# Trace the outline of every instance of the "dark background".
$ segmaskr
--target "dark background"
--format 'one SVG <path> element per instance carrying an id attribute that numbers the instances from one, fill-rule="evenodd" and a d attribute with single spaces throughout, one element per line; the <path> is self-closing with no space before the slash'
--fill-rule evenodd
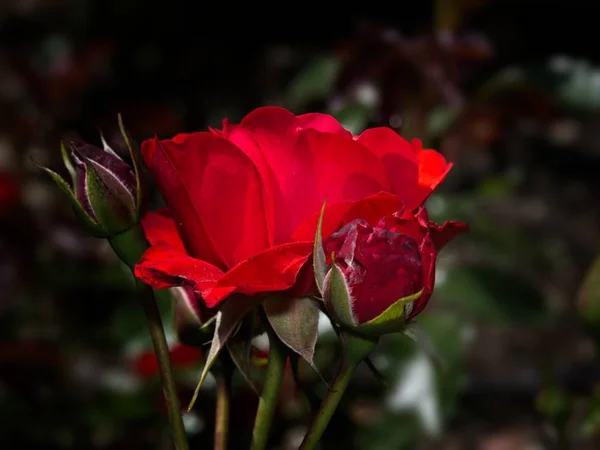
<path id="1" fill-rule="evenodd" d="M 149 341 L 129 277 L 105 243 L 86 235 L 56 188 L 33 162 L 61 171 L 59 139 L 74 136 L 99 144 L 98 129 L 113 137 L 119 111 L 136 140 L 219 125 L 224 116 L 235 122 L 260 104 L 282 104 L 296 113 L 319 111 L 331 113 L 356 134 L 368 126 L 391 125 L 407 138 L 418 137 L 456 163 L 451 175 L 427 206 L 435 220 L 468 220 L 473 230 L 444 251 L 439 260 L 437 293 L 420 321 L 446 364 L 440 370 L 401 335 L 388 338 L 373 359 L 389 381 L 387 389 L 363 367 L 323 440 L 323 449 L 453 449 L 598 448 L 600 413 L 598 342 L 600 329 L 600 267 L 593 266 L 600 239 L 600 187 L 596 179 L 600 166 L 600 54 L 596 37 L 600 5 L 593 1 L 524 1 L 472 0 L 340 4 L 208 4 L 190 1 L 4 0 L 0 5 L 0 445 L 7 448 L 82 449 L 169 448 L 158 382 L 150 364 Z M 290 381 L 285 388 L 272 442 L 273 449 L 295 449 L 309 419 L 306 403 Z M 239 379 L 235 391 L 231 448 L 247 449 L 256 399 Z M 214 393 L 209 382 L 187 424 L 193 448 L 211 448 Z M 184 402 L 197 382 L 202 360 L 189 352 L 177 369 Z M 326 377 L 331 377 L 338 348 L 332 333 L 324 328 L 316 360 Z M 303 371 L 306 384 L 320 396 L 326 388 L 309 370 Z M 168 318 L 170 297 L 166 292 L 160 302 Z"/>

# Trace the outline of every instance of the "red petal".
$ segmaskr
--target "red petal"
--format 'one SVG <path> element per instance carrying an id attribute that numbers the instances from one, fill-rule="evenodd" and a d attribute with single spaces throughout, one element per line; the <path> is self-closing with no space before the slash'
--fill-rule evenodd
<path id="1" fill-rule="evenodd" d="M 310 128 L 322 132 L 335 134 L 343 137 L 350 138 L 352 137 L 351 133 L 342 127 L 338 120 L 329 115 L 320 113 L 309 113 L 296 116 L 295 127 L 299 129 L 306 129 Z"/>
<path id="2" fill-rule="evenodd" d="M 354 201 L 382 190 L 391 190 L 385 166 L 368 149 L 351 139 L 351 135 L 343 129 L 333 117 L 321 114 L 310 114 L 296 117 L 288 111 L 277 107 L 266 107 L 257 109 L 244 118 L 239 127 L 252 136 L 252 142 L 246 137 L 244 143 L 233 127 L 229 137 L 247 152 L 255 155 L 255 149 L 247 150 L 257 144 L 272 172 L 275 218 L 275 244 L 287 242 L 298 225 L 307 217 L 318 212 L 325 197 L 331 202 Z M 259 159 L 252 155 L 253 161 Z"/>
<path id="3" fill-rule="evenodd" d="M 440 183 L 445 179 L 452 167 L 452 163 L 448 163 L 441 154 L 434 150 L 424 150 L 419 153 L 419 186 L 427 188 L 431 191 L 435 190 Z"/>
<path id="4" fill-rule="evenodd" d="M 409 235 L 420 243 L 420 248 L 422 272 L 423 295 L 413 303 L 408 319 L 413 318 L 423 310 L 433 291 L 435 279 L 435 269 L 437 254 L 451 239 L 468 230 L 468 226 L 464 223 L 447 221 L 440 226 L 429 220 L 426 208 L 422 207 L 415 212 L 406 210 L 395 214 L 383 217 L 377 226 L 392 231 Z"/>
<path id="5" fill-rule="evenodd" d="M 391 129 L 382 127 L 366 130 L 356 139 L 368 148 L 382 160 L 387 169 L 393 188 L 393 192 L 403 200 L 408 210 L 412 210 L 422 204 L 436 187 L 443 181 L 451 167 L 440 153 L 433 150 L 422 150 L 421 140 L 414 139 L 410 143 Z"/>
<path id="6" fill-rule="evenodd" d="M 432 239 L 438 251 L 442 249 L 445 245 L 458 236 L 470 230 L 468 224 L 455 221 L 445 221 L 442 225 L 438 225 L 433 222 L 429 222 L 429 227 Z"/>
<path id="7" fill-rule="evenodd" d="M 180 227 L 181 234 L 191 255 L 223 267 L 230 267 L 269 247 L 270 243 L 263 196 L 264 189 L 261 176 L 253 162 L 245 153 L 226 139 L 209 132 L 179 135 L 174 138 L 156 143 L 154 151 L 145 151 L 147 163 L 172 214 L 175 221 Z"/>
<path id="8" fill-rule="evenodd" d="M 204 261 L 193 258 L 184 253 L 175 250 L 164 242 L 160 242 L 151 247 L 144 253 L 140 261 L 135 267 L 135 275 L 145 283 L 157 289 L 162 289 L 175 286 L 185 285 L 189 286 L 202 295 L 211 289 L 222 276 L 223 272 L 216 267 Z"/>
<path id="9" fill-rule="evenodd" d="M 430 236 L 426 235 L 420 245 L 421 264 L 423 293 L 418 299 L 413 302 L 411 311 L 407 318 L 407 320 L 417 316 L 426 306 L 432 294 L 435 282 L 435 271 L 437 251 L 433 242 Z"/>
<path id="10" fill-rule="evenodd" d="M 418 183 L 419 175 L 418 158 L 417 153 L 410 143 L 403 138 L 390 128 L 381 127 L 366 130 L 357 138 L 358 142 L 365 146 L 382 160 L 388 171 L 388 175 L 392 184 L 393 192 L 397 195 L 407 204 L 409 209 L 413 209 L 420 204 L 422 200 Z"/>
<path id="11" fill-rule="evenodd" d="M 233 143 L 251 159 L 259 173 L 262 181 L 263 191 L 263 202 L 265 206 L 265 217 L 269 242 L 269 246 L 275 245 L 275 227 L 274 192 L 275 180 L 272 169 L 268 164 L 266 159 L 257 141 L 251 133 L 239 126 L 229 126 L 229 130 L 226 138 Z"/>
<path id="12" fill-rule="evenodd" d="M 240 293 L 250 295 L 266 292 L 283 291 L 294 286 L 298 274 L 312 253 L 313 242 L 293 242 L 271 248 L 239 264 L 233 268 L 217 281 L 215 288 L 206 294 L 204 298 L 208 306 L 212 307 L 221 302 L 234 291 Z"/>
<path id="13" fill-rule="evenodd" d="M 322 235 L 324 239 L 347 223 L 355 219 L 363 219 L 373 226 L 378 223 L 381 217 L 392 214 L 397 211 L 403 209 L 403 202 L 396 196 L 386 192 L 380 192 L 355 202 L 342 202 L 326 206 L 323 221 Z M 317 225 L 320 214 L 315 214 L 304 220 L 293 233 L 293 240 L 300 241 L 314 240 Z"/>
<path id="14" fill-rule="evenodd" d="M 264 106 L 256 109 L 245 116 L 239 125 L 244 128 L 256 132 L 261 132 L 260 135 L 268 135 L 272 138 L 279 136 L 283 137 L 294 123 L 296 119 L 294 114 L 284 108 L 275 106 Z"/>
<path id="15" fill-rule="evenodd" d="M 323 218 L 322 235 L 324 239 L 334 232 L 338 230 L 349 210 L 352 206 L 354 202 L 341 202 L 331 205 L 327 204 Z M 293 233 L 292 238 L 293 241 L 307 241 L 311 239 L 314 241 L 317 226 L 320 215 L 320 213 L 316 213 L 303 220 Z"/>
<path id="16" fill-rule="evenodd" d="M 175 250 L 185 253 L 186 251 L 180 237 L 173 219 L 170 217 L 168 209 L 164 208 L 159 210 L 147 213 L 141 221 L 141 225 L 144 231 L 146 238 L 151 245 L 156 245 L 159 241 L 164 241 Z"/>
<path id="17" fill-rule="evenodd" d="M 204 259 L 216 265 L 224 266 L 223 259 L 204 229 L 198 213 L 195 208 L 194 200 L 183 181 L 179 173 L 179 168 L 174 163 L 171 156 L 166 150 L 163 144 L 170 141 L 160 141 L 156 138 L 142 142 L 141 153 L 147 166 L 163 197 L 169 206 L 170 211 L 174 218 L 182 239 L 192 254 L 201 254 Z M 175 136 L 172 143 L 185 141 L 189 135 L 180 134 Z M 185 226 L 183 221 L 185 218 Z"/>
<path id="18" fill-rule="evenodd" d="M 418 139 L 413 139 L 411 143 L 418 153 L 419 173 L 419 185 L 424 193 L 429 196 L 446 177 L 452 167 L 452 163 L 448 163 L 442 154 L 434 150 L 428 149 L 422 149 L 422 142 Z"/>
<path id="19" fill-rule="evenodd" d="M 356 219 L 365 219 L 371 226 L 375 226 L 382 217 L 404 209 L 404 202 L 397 196 L 384 191 L 380 193 L 370 196 L 355 202 L 346 214 L 343 220 L 344 224 Z"/>
<path id="20" fill-rule="evenodd" d="M 298 173 L 288 174 L 287 178 L 280 178 L 279 183 L 283 192 L 281 203 L 276 210 L 283 223 L 283 236 L 289 238 L 294 230 L 309 216 L 318 213 L 325 198 L 332 204 L 343 202 L 352 202 L 381 191 L 391 190 L 385 167 L 368 149 L 354 141 L 337 135 L 322 133 L 308 129 L 301 131 L 293 151 L 298 161 L 297 165 L 303 168 Z M 295 176 L 310 182 L 305 183 L 293 182 Z"/>

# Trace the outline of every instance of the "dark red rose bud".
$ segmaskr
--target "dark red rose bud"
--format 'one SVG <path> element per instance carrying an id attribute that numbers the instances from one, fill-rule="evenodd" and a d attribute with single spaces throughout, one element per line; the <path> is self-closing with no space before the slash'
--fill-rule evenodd
<path id="1" fill-rule="evenodd" d="M 352 311 L 357 324 L 364 323 L 378 316 L 398 300 L 419 292 L 421 288 L 421 259 L 418 246 L 414 239 L 407 235 L 380 228 L 373 228 L 365 220 L 359 219 L 348 224 L 329 238 L 325 244 L 326 255 L 335 254 L 334 263 L 339 267 L 347 283 L 352 300 Z"/>
<path id="2" fill-rule="evenodd" d="M 325 254 L 331 267 L 323 281 L 323 295 L 326 306 L 333 319 L 346 328 L 351 328 L 357 332 L 373 336 L 402 330 L 407 321 L 415 317 L 424 308 L 430 297 L 434 287 L 435 263 L 437 253 L 446 243 L 467 229 L 466 225 L 456 222 L 446 222 L 441 227 L 428 220 L 426 210 L 422 207 L 415 213 L 402 211 L 381 219 L 374 227 L 364 220 L 354 220 L 329 237 L 323 244 Z"/>
<path id="3" fill-rule="evenodd" d="M 63 161 L 72 178 L 71 185 L 56 173 L 44 167 L 58 185 L 67 195 L 75 210 L 94 235 L 102 237 L 111 237 L 127 230 L 140 221 L 144 193 L 138 155 L 120 121 L 122 137 L 130 152 L 133 162 L 133 167 L 127 164 L 102 138 L 103 149 L 83 142 L 71 142 L 66 146 L 62 146 Z"/>

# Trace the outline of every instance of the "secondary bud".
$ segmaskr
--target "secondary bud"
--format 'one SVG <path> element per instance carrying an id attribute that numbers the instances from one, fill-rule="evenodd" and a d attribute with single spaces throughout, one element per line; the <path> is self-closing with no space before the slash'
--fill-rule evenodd
<path id="1" fill-rule="evenodd" d="M 333 319 L 343 326 L 364 334 L 379 335 L 402 330 L 405 323 L 416 316 L 425 307 L 433 291 L 436 257 L 439 250 L 450 240 L 466 230 L 466 225 L 451 221 L 439 226 L 428 220 L 426 210 L 421 207 L 416 214 L 401 211 L 393 215 L 381 219 L 375 227 L 360 219 L 351 222 L 329 237 L 324 243 L 324 252 L 330 259 L 331 268 L 323 281 L 323 295 L 325 304 Z"/>
<path id="2" fill-rule="evenodd" d="M 102 148 L 82 142 L 72 142 L 61 146 L 63 160 L 72 180 L 71 185 L 54 171 L 43 167 L 68 197 L 77 213 L 87 226 L 91 233 L 99 237 L 109 237 L 124 232 L 139 222 L 144 196 L 143 183 L 138 154 L 134 148 L 119 118 L 122 137 L 130 153 L 133 163 L 133 168 L 128 164 L 102 139 Z"/>

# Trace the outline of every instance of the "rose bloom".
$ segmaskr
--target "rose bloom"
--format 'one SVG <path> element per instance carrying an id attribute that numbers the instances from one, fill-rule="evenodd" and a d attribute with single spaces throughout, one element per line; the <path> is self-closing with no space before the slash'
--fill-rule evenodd
<path id="1" fill-rule="evenodd" d="M 142 143 L 141 149 L 144 160 L 167 205 L 165 210 L 148 213 L 141 222 L 150 246 L 134 270 L 139 279 L 158 289 L 179 285 L 189 286 L 212 308 L 234 293 L 250 295 L 296 289 L 312 278 L 311 259 L 316 226 L 323 201 L 327 200 L 323 229 L 324 239 L 351 221 L 359 218 L 374 227 L 381 218 L 402 210 L 415 211 L 442 181 L 452 166 L 437 151 L 423 149 L 420 140 L 407 141 L 389 128 L 372 128 L 355 137 L 329 115 L 314 113 L 297 116 L 280 107 L 263 107 L 251 112 L 236 126 L 224 120 L 223 129 L 177 135 L 168 140 L 151 139 Z"/>

